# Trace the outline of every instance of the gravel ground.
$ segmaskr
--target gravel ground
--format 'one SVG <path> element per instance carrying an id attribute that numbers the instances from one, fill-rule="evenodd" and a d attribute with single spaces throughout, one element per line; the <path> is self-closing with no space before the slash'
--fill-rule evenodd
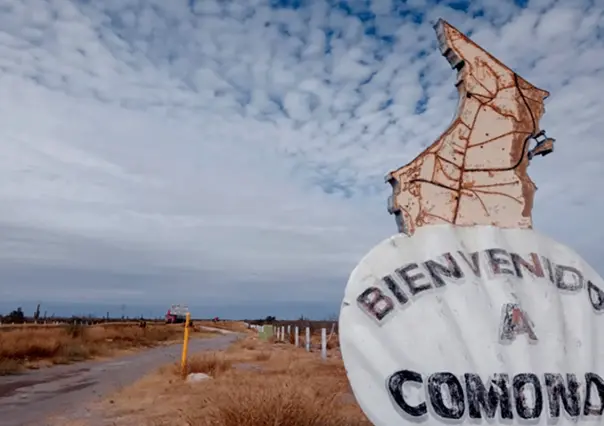
<path id="1" fill-rule="evenodd" d="M 110 393 L 131 384 L 154 369 L 180 359 L 182 345 L 177 344 L 153 348 L 145 351 L 118 357 L 103 361 L 89 361 L 31 371 L 17 375 L 0 377 L 0 426 L 47 426 L 55 423 L 48 420 L 49 416 L 60 415 L 65 421 L 69 420 L 86 419 L 88 424 L 103 424 L 102 419 L 93 419 L 93 413 L 86 408 L 89 403 L 99 401 Z M 213 338 L 192 339 L 189 344 L 189 352 L 224 349 L 237 339 L 237 334 L 232 333 Z"/>

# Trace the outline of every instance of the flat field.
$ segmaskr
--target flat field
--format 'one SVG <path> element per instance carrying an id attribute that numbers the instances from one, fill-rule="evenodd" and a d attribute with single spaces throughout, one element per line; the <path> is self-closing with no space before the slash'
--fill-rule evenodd
<path id="1" fill-rule="evenodd" d="M 306 352 L 302 347 L 296 348 L 288 342 L 262 341 L 252 331 L 225 350 L 190 354 L 187 373 L 203 373 L 211 377 L 197 382 L 188 382 L 182 379 L 178 363 L 166 365 L 135 383 L 110 396 L 107 400 L 90 409 L 92 414 L 103 422 L 117 426 L 142 425 L 165 426 L 171 425 L 220 426 L 371 426 L 358 406 L 349 386 L 336 338 L 332 337 L 327 360 L 322 360 L 320 354 L 320 329 L 315 327 L 312 337 L 313 343 L 312 352 Z M 71 426 L 90 425 L 86 421 L 67 424 Z M 227 328 L 236 329 L 240 326 L 230 324 Z"/>
<path id="2" fill-rule="evenodd" d="M 182 324 L 172 325 L 157 323 L 148 323 L 144 329 L 136 323 L 109 323 L 93 325 L 35 325 L 5 326 L 0 327 L 0 375 L 11 374 L 22 370 L 109 356 L 126 351 L 152 347 L 157 345 L 176 342 L 182 339 L 184 328 Z M 193 338 L 214 335 L 211 331 L 195 329 L 192 334 Z"/>

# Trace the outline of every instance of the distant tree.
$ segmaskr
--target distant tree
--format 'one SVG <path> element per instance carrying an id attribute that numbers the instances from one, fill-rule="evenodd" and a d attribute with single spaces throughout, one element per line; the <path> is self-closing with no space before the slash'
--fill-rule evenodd
<path id="1" fill-rule="evenodd" d="M 272 322 L 276 321 L 276 317 L 274 316 L 268 316 L 263 320 L 268 323 L 272 323 Z"/>
<path id="2" fill-rule="evenodd" d="M 338 321 L 339 315 L 337 313 L 333 313 L 329 315 L 328 315 L 325 321 L 329 321 L 331 322 Z"/>
<path id="3" fill-rule="evenodd" d="M 4 317 L 5 322 L 10 322 L 18 324 L 21 324 L 25 322 L 25 316 L 21 307 L 19 307 L 15 310 L 11 311 L 8 315 Z"/>
<path id="4" fill-rule="evenodd" d="M 36 322 L 37 322 L 40 316 L 40 305 L 38 302 L 36 310 L 34 313 L 33 317 Z"/>

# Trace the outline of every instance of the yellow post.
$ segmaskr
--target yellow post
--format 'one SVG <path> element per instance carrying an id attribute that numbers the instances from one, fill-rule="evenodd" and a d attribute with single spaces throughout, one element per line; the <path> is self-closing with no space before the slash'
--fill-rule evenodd
<path id="1" fill-rule="evenodd" d="M 189 332 L 190 318 L 190 314 L 188 311 L 186 314 L 185 326 L 183 346 L 182 352 L 181 365 L 181 373 L 184 379 L 187 374 L 187 358 L 188 344 Z"/>

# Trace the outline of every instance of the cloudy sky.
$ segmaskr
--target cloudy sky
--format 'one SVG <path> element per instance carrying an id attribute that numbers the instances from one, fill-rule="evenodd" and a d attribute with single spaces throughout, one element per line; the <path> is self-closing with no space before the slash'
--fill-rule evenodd
<path id="1" fill-rule="evenodd" d="M 385 173 L 408 162 L 447 128 L 456 107 L 455 75 L 437 49 L 432 24 L 439 17 L 449 21 L 537 86 L 551 92 L 541 126 L 557 141 L 555 154 L 534 161 L 529 172 L 538 186 L 534 215 L 536 228 L 577 250 L 602 273 L 604 227 L 601 223 L 604 143 L 604 2 L 596 0 L 495 0 L 435 2 L 431 0 L 322 1 L 102 0 L 1 0 L 0 11 L 0 305 L 29 302 L 159 306 L 182 301 L 201 306 L 272 305 L 279 315 L 302 304 L 326 315 L 337 310 L 349 272 L 370 248 L 397 230 L 385 207 L 390 190 L 383 180 Z"/>

